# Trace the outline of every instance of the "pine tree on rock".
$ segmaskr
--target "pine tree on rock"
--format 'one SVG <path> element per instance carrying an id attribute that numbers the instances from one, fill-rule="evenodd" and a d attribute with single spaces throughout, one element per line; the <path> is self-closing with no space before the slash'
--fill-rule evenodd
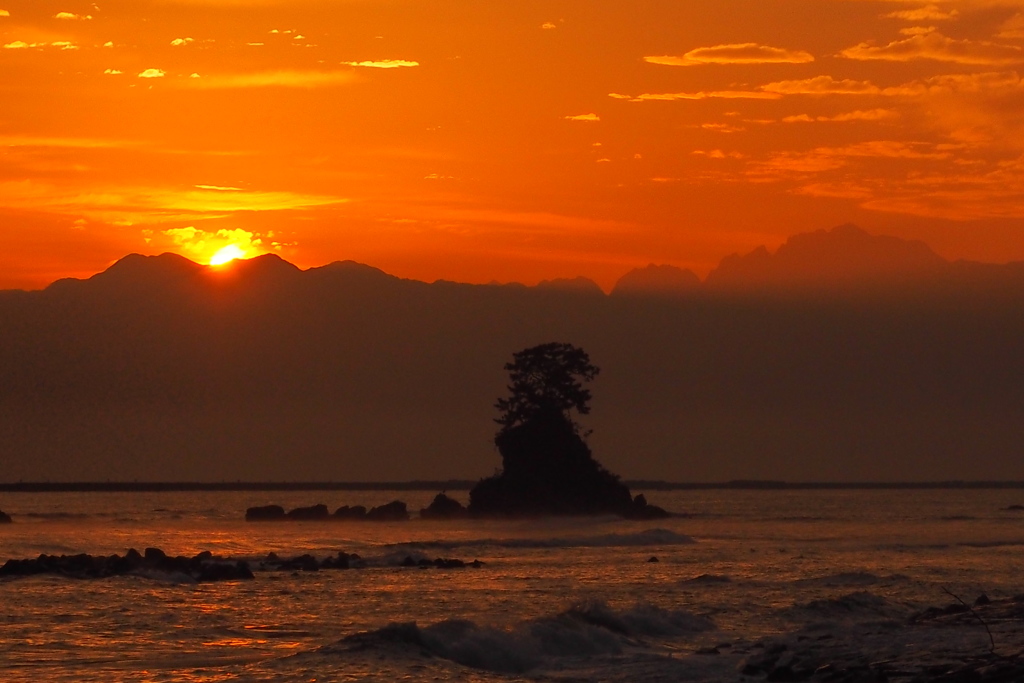
<path id="1" fill-rule="evenodd" d="M 501 473 L 480 481 L 470 492 L 470 514 L 488 516 L 572 515 L 613 513 L 631 517 L 650 516 L 661 509 L 632 500 L 628 487 L 594 459 L 573 414 L 588 415 L 591 392 L 584 386 L 600 373 L 584 350 L 567 343 L 552 342 L 518 351 L 505 367 L 509 374 L 509 396 L 498 400 L 495 405 L 500 414 L 496 421 L 501 426 L 494 439 L 504 464 Z"/>

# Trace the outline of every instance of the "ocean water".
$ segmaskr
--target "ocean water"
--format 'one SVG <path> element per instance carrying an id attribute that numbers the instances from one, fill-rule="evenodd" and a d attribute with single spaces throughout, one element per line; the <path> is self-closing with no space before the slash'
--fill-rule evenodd
<path id="1" fill-rule="evenodd" d="M 0 681 L 637 681 L 763 681 L 772 667 L 814 671 L 810 680 L 855 680 L 834 677 L 864 667 L 894 680 L 940 680 L 937 666 L 955 670 L 985 657 L 1024 650 L 1024 557 L 1024 513 L 1007 508 L 1024 502 L 1024 490 L 858 490 L 766 491 L 704 490 L 645 493 L 648 500 L 680 515 L 666 520 L 636 522 L 607 517 L 505 521 L 311 522 L 245 523 L 244 510 L 251 505 L 375 505 L 402 498 L 413 512 L 428 504 L 434 492 L 344 492 L 58 493 L 0 494 L 0 506 L 16 523 L 0 526 L 0 561 L 49 554 L 122 554 L 129 548 L 159 547 L 171 555 L 203 552 L 251 561 L 256 580 L 197 584 L 172 576 L 125 576 L 91 581 L 49 576 L 0 579 Z M 365 567 L 304 572 L 260 570 L 259 561 L 272 551 L 280 555 L 358 553 Z M 481 560 L 481 568 L 423 569 L 399 566 L 405 558 Z M 984 593 L 993 603 L 969 611 L 925 611 L 974 600 Z M 465 503 L 465 492 L 449 492 Z"/>

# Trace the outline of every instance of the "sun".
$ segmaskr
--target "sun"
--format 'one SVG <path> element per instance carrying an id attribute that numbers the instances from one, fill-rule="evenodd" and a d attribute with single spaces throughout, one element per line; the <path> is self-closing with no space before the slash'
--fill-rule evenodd
<path id="1" fill-rule="evenodd" d="M 216 252 L 209 260 L 209 265 L 216 266 L 225 264 L 233 260 L 245 257 L 245 251 L 235 244 L 229 244 Z"/>

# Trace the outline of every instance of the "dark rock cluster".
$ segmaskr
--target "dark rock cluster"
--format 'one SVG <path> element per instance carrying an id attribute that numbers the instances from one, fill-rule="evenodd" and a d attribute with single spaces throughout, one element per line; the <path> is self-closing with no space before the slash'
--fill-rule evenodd
<path id="1" fill-rule="evenodd" d="M 321 560 L 310 554 L 305 554 L 291 558 L 281 558 L 276 553 L 270 552 L 259 564 L 259 568 L 277 571 L 314 571 L 334 569 L 343 570 L 365 566 L 360 555 L 353 553 L 351 554 L 339 551 L 336 556 L 329 556 Z"/>
<path id="2" fill-rule="evenodd" d="M 0 524 L 12 523 L 12 519 L 9 515 L 2 511 L 0 511 Z"/>
<path id="3" fill-rule="evenodd" d="M 56 556 L 43 554 L 34 559 L 9 559 L 0 569 L 0 577 L 12 577 L 45 574 L 54 574 L 75 578 L 87 579 L 155 572 L 186 576 L 198 582 L 246 580 L 255 578 L 247 562 L 241 561 L 232 561 L 213 556 L 208 550 L 189 558 L 183 556 L 171 557 L 158 548 L 147 548 L 143 555 L 134 549 L 128 550 L 125 555 L 97 556 L 86 554 Z"/>
<path id="4" fill-rule="evenodd" d="M 337 520 L 360 521 L 402 521 L 410 519 L 406 503 L 397 500 L 386 504 L 368 509 L 362 505 L 340 507 L 332 515 L 325 504 L 296 508 L 286 512 L 282 506 L 278 505 L 257 506 L 248 508 L 245 515 L 246 521 L 320 521 Z"/>

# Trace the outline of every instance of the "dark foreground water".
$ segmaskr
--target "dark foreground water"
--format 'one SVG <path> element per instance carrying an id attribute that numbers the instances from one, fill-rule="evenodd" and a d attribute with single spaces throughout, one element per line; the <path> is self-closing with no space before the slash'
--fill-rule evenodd
<path id="1" fill-rule="evenodd" d="M 354 680 L 755 681 L 792 672 L 816 680 L 856 680 L 857 671 L 894 680 L 938 680 L 942 671 L 978 667 L 996 654 L 1011 655 L 1024 648 L 1024 604 L 1012 599 L 1024 591 L 1024 514 L 1007 508 L 1024 502 L 1024 490 L 847 491 L 648 491 L 648 500 L 685 516 L 646 523 L 599 518 L 505 522 L 482 521 L 379 523 L 307 522 L 256 524 L 243 522 L 245 507 L 270 503 L 293 507 L 315 503 L 376 505 L 400 497 L 415 511 L 433 497 L 428 492 L 176 493 L 84 493 L 0 494 L 0 505 L 16 522 L 0 527 L 0 561 L 46 554 L 112 554 L 154 546 L 173 554 L 192 555 L 203 550 L 253 562 L 255 581 L 195 584 L 175 575 L 125 576 L 91 581 L 48 576 L 0 580 L 0 681 L 349 681 Z M 344 571 L 294 572 L 259 570 L 259 561 L 271 550 L 280 555 L 358 553 L 367 566 Z M 486 563 L 479 569 L 422 569 L 399 566 L 408 557 L 478 559 Z M 970 604 L 984 592 L 994 603 L 968 611 L 947 608 L 958 595 Z"/>

